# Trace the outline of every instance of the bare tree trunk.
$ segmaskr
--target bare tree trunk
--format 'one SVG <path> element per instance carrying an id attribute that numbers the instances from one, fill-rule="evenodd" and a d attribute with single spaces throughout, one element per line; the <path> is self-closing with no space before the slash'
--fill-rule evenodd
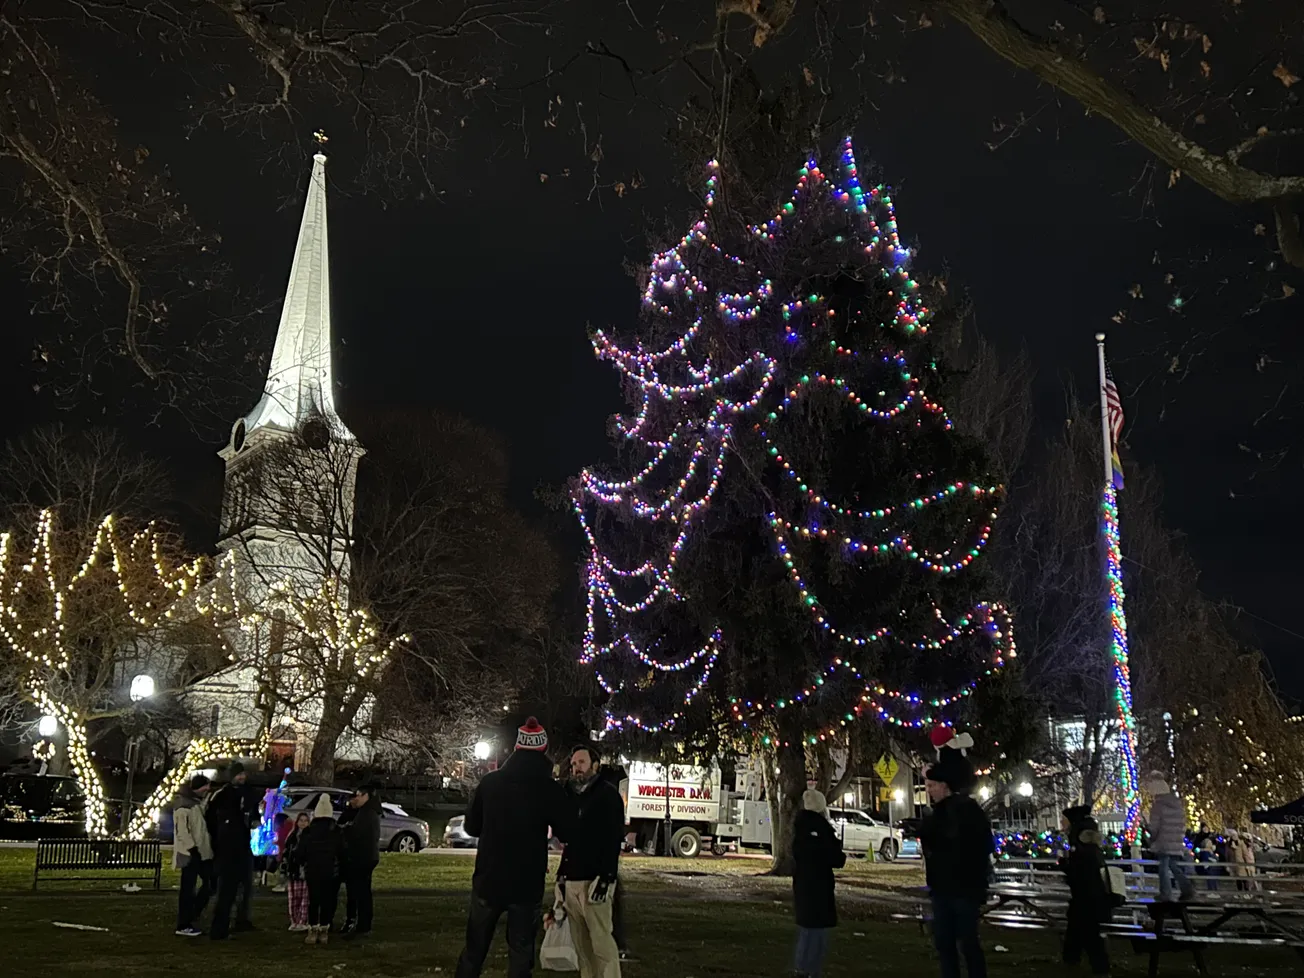
<path id="1" fill-rule="evenodd" d="M 846 761 L 842 777 L 825 793 L 829 803 L 834 803 L 843 796 L 854 780 L 858 772 L 858 751 L 856 747 L 856 738 L 854 734 L 849 733 L 848 737 Z"/>
<path id="2" fill-rule="evenodd" d="M 772 865 L 771 876 L 791 876 L 793 871 L 792 836 L 795 817 L 800 807 L 802 794 L 806 788 L 806 760 L 800 722 L 791 711 L 785 711 L 779 724 L 780 745 L 776 750 L 778 772 L 774 790 L 770 790 Z"/>
<path id="3" fill-rule="evenodd" d="M 321 719 L 314 737 L 309 762 L 309 776 L 314 784 L 328 786 L 334 784 L 334 765 L 338 741 L 348 723 L 341 697 L 335 694 L 329 693 L 323 698 Z"/>

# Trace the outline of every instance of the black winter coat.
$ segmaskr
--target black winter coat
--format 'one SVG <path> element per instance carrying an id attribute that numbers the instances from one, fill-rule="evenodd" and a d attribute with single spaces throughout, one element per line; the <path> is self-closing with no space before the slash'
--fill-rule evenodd
<path id="1" fill-rule="evenodd" d="M 378 797 L 371 795 L 366 805 L 359 808 L 348 808 L 342 813 L 339 824 L 344 836 L 345 862 L 352 868 L 363 869 L 376 866 L 379 861 L 379 844 L 382 808 Z"/>
<path id="2" fill-rule="evenodd" d="M 932 895 L 973 899 L 981 902 L 985 901 L 992 872 L 991 858 L 995 850 L 990 821 L 979 804 L 968 795 L 952 794 L 936 804 L 920 826 L 920 837 L 925 863 L 927 884 Z"/>
<path id="3" fill-rule="evenodd" d="M 617 880 L 620 853 L 625 834 L 625 810 L 619 791 L 600 778 L 596 778 L 584 791 L 569 791 L 574 817 L 573 838 L 567 839 L 558 874 L 561 878 L 574 881 Z"/>
<path id="4" fill-rule="evenodd" d="M 307 826 L 302 830 L 296 826 L 286 838 L 282 851 L 282 862 L 287 880 L 304 881 L 303 855 L 299 845 L 307 831 Z"/>
<path id="5" fill-rule="evenodd" d="M 499 770 L 486 775 L 478 786 L 464 824 L 465 831 L 478 839 L 472 892 L 493 905 L 539 904 L 543 895 L 547 865 L 549 830 L 564 842 L 569 838 L 572 819 L 564 787 L 552 777 L 551 763 L 543 752 L 516 751 Z"/>
<path id="6" fill-rule="evenodd" d="M 344 848 L 343 834 L 332 818 L 314 818 L 308 828 L 301 833 L 295 849 L 295 863 L 301 868 L 303 877 L 309 884 L 328 882 L 339 877 Z"/>
<path id="7" fill-rule="evenodd" d="M 827 818 L 817 812 L 801 810 L 794 820 L 793 856 L 794 860 L 793 887 L 796 922 L 798 926 L 806 928 L 829 928 L 837 925 L 833 870 L 844 867 L 846 859 L 841 843 Z"/>
<path id="8" fill-rule="evenodd" d="M 229 783 L 220 787 L 212 796 L 206 810 L 206 817 L 215 857 L 219 862 L 246 858 L 252 859 L 251 842 L 251 831 L 259 820 L 257 801 L 253 790 L 246 785 Z"/>
<path id="9" fill-rule="evenodd" d="M 1076 844 L 1060 863 L 1070 890 L 1070 900 L 1068 915 L 1072 918 L 1105 923 L 1111 919 L 1116 900 L 1105 884 L 1102 872 L 1107 865 L 1099 846 L 1092 844 Z"/>

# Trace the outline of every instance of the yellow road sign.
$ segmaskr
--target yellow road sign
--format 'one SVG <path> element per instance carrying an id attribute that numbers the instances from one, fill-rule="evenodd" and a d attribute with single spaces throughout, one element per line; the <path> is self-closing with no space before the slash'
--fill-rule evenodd
<path id="1" fill-rule="evenodd" d="M 899 770 L 899 764 L 895 758 L 890 755 L 883 755 L 874 765 L 875 772 L 885 784 L 891 785 L 895 778 Z"/>

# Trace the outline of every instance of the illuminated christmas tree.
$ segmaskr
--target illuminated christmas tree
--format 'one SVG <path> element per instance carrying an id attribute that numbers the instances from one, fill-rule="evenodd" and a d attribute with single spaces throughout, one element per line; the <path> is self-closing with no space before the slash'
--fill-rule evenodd
<path id="1" fill-rule="evenodd" d="M 983 448 L 958 431 L 931 392 L 945 381 L 929 331 L 932 316 L 911 273 L 887 189 L 862 187 L 849 141 L 835 174 L 824 174 L 813 159 L 801 170 L 795 192 L 769 222 L 747 226 L 723 211 L 719 168 L 710 166 L 704 214 L 676 246 L 652 257 L 636 336 L 593 335 L 595 352 L 618 369 L 632 412 L 612 419 L 621 458 L 620 475 L 587 469 L 572 482 L 572 500 L 589 543 L 587 629 L 583 653 L 608 693 L 608 730 L 701 739 L 730 731 L 792 755 L 863 717 L 917 729 L 947 715 L 1014 652 L 1004 612 L 976 592 L 982 582 L 966 571 L 987 544 L 1002 489 L 989 479 Z"/>

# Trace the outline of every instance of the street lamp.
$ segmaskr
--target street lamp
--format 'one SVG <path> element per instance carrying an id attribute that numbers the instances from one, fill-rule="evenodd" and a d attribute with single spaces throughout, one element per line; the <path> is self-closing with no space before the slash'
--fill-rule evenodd
<path id="1" fill-rule="evenodd" d="M 893 791 L 892 797 L 895 802 L 900 803 L 904 800 L 905 794 L 903 789 L 898 788 Z"/>
<path id="2" fill-rule="evenodd" d="M 484 761 L 488 760 L 491 754 L 491 745 L 486 741 L 478 741 L 473 748 L 473 755 L 477 761 Z"/>
<path id="3" fill-rule="evenodd" d="M 1026 781 L 1019 784 L 1016 790 L 1018 795 L 1023 798 L 1030 798 L 1033 794 L 1033 787 L 1031 783 Z"/>
<path id="4" fill-rule="evenodd" d="M 38 723 L 38 732 L 39 736 L 45 739 L 49 739 L 57 733 L 58 727 L 58 720 L 54 715 L 42 715 Z"/>
<path id="5" fill-rule="evenodd" d="M 124 835 L 129 827 L 133 802 L 132 795 L 134 776 L 134 769 L 138 759 L 140 718 L 135 712 L 142 701 L 153 697 L 156 690 L 154 678 L 147 674 L 139 674 L 132 678 L 129 688 L 129 698 L 134 707 L 129 724 L 124 724 L 128 737 L 126 747 L 126 779 L 121 817 L 121 827 Z"/>
<path id="6" fill-rule="evenodd" d="M 991 787 L 984 785 L 979 788 L 979 796 L 981 800 L 985 802 L 991 798 Z"/>
<path id="7" fill-rule="evenodd" d="M 129 697 L 134 704 L 153 696 L 155 692 L 155 682 L 149 674 L 139 674 L 132 679 L 129 692 Z"/>

